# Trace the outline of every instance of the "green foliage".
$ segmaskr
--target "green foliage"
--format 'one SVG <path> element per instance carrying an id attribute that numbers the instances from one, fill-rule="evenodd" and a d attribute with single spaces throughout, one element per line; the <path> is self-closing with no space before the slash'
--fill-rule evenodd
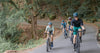
<path id="1" fill-rule="evenodd" d="M 41 20 L 43 18 L 45 18 L 45 13 L 42 13 L 40 16 Z"/>
<path id="2" fill-rule="evenodd" d="M 96 15 L 97 18 L 100 18 L 100 7 L 98 7 L 98 11 Z"/>
<path id="3" fill-rule="evenodd" d="M 6 50 L 15 50 L 17 47 L 17 45 L 10 42 L 11 41 L 6 41 L 5 39 L 0 37 L 0 53 L 2 53 Z"/>
<path id="4" fill-rule="evenodd" d="M 98 17 L 99 16 L 99 8 L 98 9 L 100 2 L 99 0 L 83 0 L 82 2 L 81 0 L 38 0 L 38 2 L 35 3 L 34 4 L 35 7 L 34 8 L 37 6 L 40 7 L 42 11 L 45 11 L 46 10 L 48 12 L 48 11 L 51 11 L 51 12 L 49 12 L 49 14 L 52 14 L 52 12 L 55 12 L 56 14 L 60 14 L 60 16 L 67 16 L 68 17 L 68 16 L 71 16 L 72 17 L 72 15 L 74 12 L 78 12 L 79 13 L 79 16 L 80 18 L 86 18 L 87 17 L 87 18 L 91 18 L 91 17 Z M 42 18 L 45 17 L 44 13 L 42 13 L 39 15 Z M 44 5 L 46 8 L 44 8 Z M 36 5 L 35 4 L 36 4 Z M 43 9 L 42 8 L 43 8 Z M 35 9 L 34 10 L 35 10 Z M 57 10 L 57 11 L 56 10 Z M 97 14 L 96 14 L 97 13 Z"/>
<path id="5" fill-rule="evenodd" d="M 15 49 L 18 50 L 29 49 L 40 45 L 46 42 L 45 41 L 45 40 L 41 38 L 38 40 L 36 40 L 32 39 L 28 41 L 25 45 L 21 44 L 17 45 L 19 47 Z"/>
<path id="6" fill-rule="evenodd" d="M 0 25 L 1 33 L 0 34 L 3 38 L 6 38 L 7 40 L 10 40 L 11 42 L 16 42 L 19 38 L 20 37 L 21 30 L 19 30 L 17 29 L 17 26 L 19 23 L 24 22 L 24 16 L 23 16 L 23 12 L 21 11 L 16 12 L 15 14 L 12 14 L 12 15 L 6 18 L 3 18 L 3 19 L 0 17 L 1 19 L 0 20 L 2 20 L 2 22 L 0 22 L 2 25 Z M 2 23 L 2 22 L 4 22 Z"/>
<path id="7" fill-rule="evenodd" d="M 54 20 L 56 17 L 55 13 L 49 13 L 49 18 L 50 20 Z"/>
<path id="8" fill-rule="evenodd" d="M 71 16 L 72 16 L 75 10 L 74 8 L 68 8 L 67 11 L 68 11 L 68 15 Z"/>
<path id="9" fill-rule="evenodd" d="M 41 38 L 42 39 L 37 40 L 31 39 L 33 40 L 29 40 L 26 44 L 20 44 L 22 43 L 18 44 L 16 44 L 9 42 L 11 41 L 6 41 L 5 39 L 0 37 L 0 53 L 2 53 L 7 50 L 18 50 L 29 49 L 40 45 L 46 42 L 45 41 L 45 40 Z"/>

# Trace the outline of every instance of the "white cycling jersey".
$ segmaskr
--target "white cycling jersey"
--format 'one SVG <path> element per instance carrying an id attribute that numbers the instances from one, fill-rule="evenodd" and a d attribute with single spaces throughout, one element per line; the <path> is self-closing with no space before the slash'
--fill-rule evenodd
<path id="1" fill-rule="evenodd" d="M 46 30 L 47 32 L 52 31 L 54 31 L 54 26 L 50 27 L 48 26 L 50 25 L 46 26 Z"/>

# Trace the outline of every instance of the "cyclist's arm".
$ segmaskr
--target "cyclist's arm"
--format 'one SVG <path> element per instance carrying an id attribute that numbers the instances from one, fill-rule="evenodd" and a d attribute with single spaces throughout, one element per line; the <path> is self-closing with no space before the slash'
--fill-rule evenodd
<path id="1" fill-rule="evenodd" d="M 48 27 L 49 26 L 46 26 L 45 33 L 47 33 Z"/>
<path id="2" fill-rule="evenodd" d="M 63 28 L 63 24 L 61 22 L 61 30 Z"/>
<path id="3" fill-rule="evenodd" d="M 61 27 L 62 28 L 63 28 L 62 24 Z"/>
<path id="4" fill-rule="evenodd" d="M 66 31 L 67 29 L 67 24 L 69 23 L 65 23 L 66 25 Z"/>
<path id="5" fill-rule="evenodd" d="M 74 24 L 73 23 L 73 19 L 71 22 L 71 29 L 73 29 Z"/>
<path id="6" fill-rule="evenodd" d="M 81 27 L 84 31 L 85 29 L 82 19 L 81 21 Z"/>
<path id="7" fill-rule="evenodd" d="M 67 30 L 69 27 L 69 22 L 67 20 Z"/>
<path id="8" fill-rule="evenodd" d="M 69 26 L 68 20 L 67 22 L 67 26 Z"/>

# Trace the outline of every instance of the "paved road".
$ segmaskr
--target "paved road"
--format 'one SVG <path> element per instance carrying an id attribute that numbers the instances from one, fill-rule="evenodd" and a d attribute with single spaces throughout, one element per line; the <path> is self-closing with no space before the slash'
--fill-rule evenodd
<path id="1" fill-rule="evenodd" d="M 95 27 L 94 27 L 90 25 L 86 25 L 86 29 L 87 29 L 86 35 L 83 36 L 83 43 L 81 43 L 81 53 L 100 53 L 100 49 L 97 44 L 96 37 L 96 32 L 97 32 Z M 49 52 L 48 53 L 71 53 L 75 53 L 73 51 L 73 47 L 69 39 L 70 38 L 64 39 L 63 33 L 60 37 L 54 40 L 54 48 Z M 33 50 L 34 51 L 30 51 L 27 53 L 46 53 L 46 45 L 44 45 L 40 47 Z M 58 21 L 57 23 L 59 23 Z M 55 22 L 54 24 L 56 24 Z M 39 22 L 38 23 L 39 25 Z M 46 23 L 47 23 L 47 22 L 46 21 Z"/>
<path id="2" fill-rule="evenodd" d="M 44 26 L 48 25 L 48 23 L 49 21 L 38 20 L 37 23 L 39 25 L 44 25 Z M 51 21 L 56 28 L 60 28 L 60 23 L 61 25 L 60 21 Z"/>

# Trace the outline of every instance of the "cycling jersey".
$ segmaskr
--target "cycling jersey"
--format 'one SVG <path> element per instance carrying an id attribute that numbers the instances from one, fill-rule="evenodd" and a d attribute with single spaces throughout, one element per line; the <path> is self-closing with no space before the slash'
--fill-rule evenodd
<path id="1" fill-rule="evenodd" d="M 70 30 L 71 28 L 70 29 L 71 23 L 71 21 L 67 21 L 67 24 L 69 24 L 68 28 L 69 27 L 68 29 Z"/>
<path id="2" fill-rule="evenodd" d="M 64 27 L 62 28 L 66 28 L 66 24 L 68 23 L 63 22 L 65 23 L 61 23 L 61 25 Z"/>
<path id="3" fill-rule="evenodd" d="M 80 19 L 76 20 L 74 18 L 71 22 L 71 25 L 75 27 L 79 27 L 83 25 L 83 21 Z"/>
<path id="4" fill-rule="evenodd" d="M 74 30 L 73 35 L 77 35 L 77 31 L 82 28 L 80 27 L 83 25 L 83 21 L 81 19 L 75 20 L 74 18 L 71 22 L 71 25 L 74 26 L 73 29 Z"/>
<path id="5" fill-rule="evenodd" d="M 48 26 L 50 25 L 46 26 L 46 30 L 47 32 L 51 32 L 52 31 L 53 33 L 54 29 L 54 26 L 50 27 Z"/>
<path id="6" fill-rule="evenodd" d="M 71 21 L 67 21 L 67 24 L 71 25 Z"/>

